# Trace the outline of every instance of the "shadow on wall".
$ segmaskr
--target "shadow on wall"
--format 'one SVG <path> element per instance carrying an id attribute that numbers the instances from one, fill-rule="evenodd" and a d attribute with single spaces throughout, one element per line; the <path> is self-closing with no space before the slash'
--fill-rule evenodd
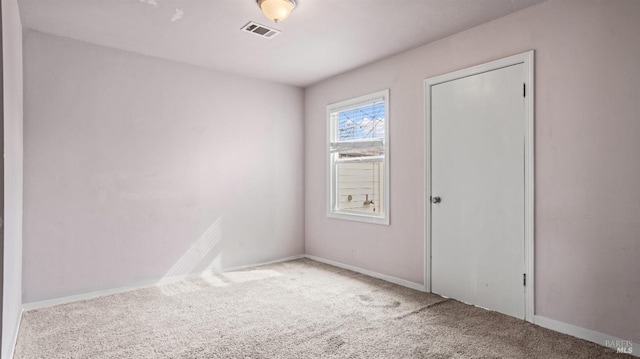
<path id="1" fill-rule="evenodd" d="M 282 275 L 276 271 L 268 270 L 258 270 L 260 269 L 215 274 L 222 270 L 222 253 L 219 248 L 222 242 L 222 220 L 220 216 L 213 223 L 156 284 L 164 295 L 171 296 L 183 293 L 188 293 L 197 291 L 203 288 L 198 284 L 204 284 L 219 287 L 227 286 L 234 283 L 239 283 L 270 278 Z M 185 276 L 193 273 L 195 269 L 202 266 L 202 261 L 209 261 L 208 265 L 200 273 L 201 281 L 180 280 Z M 218 249 L 217 253 L 214 252 Z"/>

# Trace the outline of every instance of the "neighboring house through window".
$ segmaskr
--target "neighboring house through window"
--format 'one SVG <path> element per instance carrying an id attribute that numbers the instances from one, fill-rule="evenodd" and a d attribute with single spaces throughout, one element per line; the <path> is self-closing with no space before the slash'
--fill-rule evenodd
<path id="1" fill-rule="evenodd" d="M 329 217 L 383 224 L 389 224 L 388 196 L 388 135 L 389 89 L 333 104 L 327 106 L 328 138 L 327 148 L 328 162 L 327 214 Z"/>

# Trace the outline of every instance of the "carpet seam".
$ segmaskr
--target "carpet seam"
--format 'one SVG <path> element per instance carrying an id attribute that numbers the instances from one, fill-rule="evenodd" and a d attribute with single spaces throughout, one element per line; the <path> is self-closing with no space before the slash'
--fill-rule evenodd
<path id="1" fill-rule="evenodd" d="M 428 305 L 418 309 L 402 315 L 395 317 L 394 316 L 394 320 L 398 320 L 406 318 L 406 317 L 420 313 L 426 310 L 442 304 L 445 303 L 452 301 L 452 299 L 448 298 L 445 299 Z"/>

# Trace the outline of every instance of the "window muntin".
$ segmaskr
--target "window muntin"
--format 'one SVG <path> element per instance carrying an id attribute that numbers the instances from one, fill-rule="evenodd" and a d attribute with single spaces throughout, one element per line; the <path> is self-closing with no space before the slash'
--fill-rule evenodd
<path id="1" fill-rule="evenodd" d="M 328 184 L 328 217 L 357 220 L 376 223 L 388 224 L 388 90 L 387 90 L 327 106 L 328 128 Z"/>

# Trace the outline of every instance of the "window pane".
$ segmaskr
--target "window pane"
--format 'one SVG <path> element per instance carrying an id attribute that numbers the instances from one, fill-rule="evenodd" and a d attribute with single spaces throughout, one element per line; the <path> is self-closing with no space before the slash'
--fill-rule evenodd
<path id="1" fill-rule="evenodd" d="M 341 111 L 338 112 L 338 126 L 337 141 L 348 141 L 370 139 L 384 139 L 385 135 L 384 116 L 385 118 L 385 105 L 384 98 L 380 100 L 354 108 Z"/>
<path id="2" fill-rule="evenodd" d="M 337 206 L 339 211 L 345 211 L 373 215 L 384 215 L 383 210 L 384 206 L 382 193 L 384 187 L 383 162 L 380 161 L 376 162 L 366 162 L 362 163 L 358 162 L 336 163 L 337 177 Z"/>

